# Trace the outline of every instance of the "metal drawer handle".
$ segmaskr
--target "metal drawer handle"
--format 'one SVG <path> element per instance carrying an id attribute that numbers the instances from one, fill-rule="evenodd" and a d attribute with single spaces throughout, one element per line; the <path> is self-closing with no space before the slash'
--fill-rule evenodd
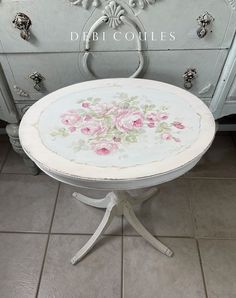
<path id="1" fill-rule="evenodd" d="M 141 46 L 141 41 L 138 34 L 137 27 L 133 22 L 123 15 L 125 11 L 124 10 L 121 6 L 114 1 L 111 1 L 105 8 L 103 12 L 103 16 L 98 19 L 91 27 L 86 37 L 85 44 L 85 52 L 83 56 L 83 67 L 86 73 L 94 77 L 94 76 L 88 68 L 88 58 L 90 54 L 90 39 L 94 31 L 103 23 L 107 23 L 109 27 L 115 29 L 120 25 L 123 23 L 129 25 L 133 30 L 134 28 L 135 35 L 137 42 L 137 48 L 139 60 L 139 65 L 135 72 L 129 77 L 133 78 L 139 75 L 143 68 L 144 64 L 144 59 Z"/>
<path id="2" fill-rule="evenodd" d="M 197 75 L 197 70 L 193 68 L 189 68 L 184 74 L 183 76 L 184 80 L 184 87 L 187 89 L 191 89 L 193 85 L 192 81 L 195 79 L 196 79 Z"/>
<path id="3" fill-rule="evenodd" d="M 34 89 L 38 91 L 40 91 L 42 87 L 42 81 L 46 79 L 38 72 L 33 72 L 33 73 L 29 75 L 29 78 L 33 80 L 34 84 Z"/>
<path id="4" fill-rule="evenodd" d="M 211 24 L 214 20 L 213 16 L 211 15 L 207 12 L 205 12 L 205 13 L 198 17 L 197 19 L 198 23 L 200 26 L 197 30 L 197 34 L 199 38 L 203 38 L 207 35 L 208 31 L 208 29 L 207 27 L 211 25 Z"/>
<path id="5" fill-rule="evenodd" d="M 30 38 L 30 32 L 29 30 L 32 23 L 30 19 L 26 14 L 22 13 L 17 13 L 13 21 L 12 21 L 15 26 L 15 28 L 19 29 L 21 32 L 20 34 L 21 38 L 25 40 L 29 40 Z"/>

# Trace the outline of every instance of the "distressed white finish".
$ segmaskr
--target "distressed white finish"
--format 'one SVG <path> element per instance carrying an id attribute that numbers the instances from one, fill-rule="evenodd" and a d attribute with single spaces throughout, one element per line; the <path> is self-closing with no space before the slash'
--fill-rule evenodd
<path id="1" fill-rule="evenodd" d="M 173 256 L 173 252 L 167 247 L 157 239 L 150 234 L 140 222 L 133 212 L 132 204 L 136 204 L 148 199 L 148 198 L 152 197 L 157 190 L 156 188 L 152 188 L 148 190 L 147 189 L 145 194 L 143 193 L 139 196 L 135 197 L 131 197 L 128 192 L 112 192 L 108 193 L 106 197 L 102 199 L 97 200 L 89 198 L 78 193 L 74 193 L 73 196 L 80 201 L 84 203 L 95 207 L 102 208 L 106 208 L 106 211 L 102 220 L 100 224 L 97 229 L 93 235 L 88 241 L 76 254 L 71 260 L 71 264 L 75 264 L 83 258 L 92 248 L 102 233 L 104 233 L 114 217 L 124 215 L 125 218 L 138 233 L 153 246 L 162 253 L 169 257 Z"/>
<path id="2" fill-rule="evenodd" d="M 236 39 L 235 39 L 231 48 L 229 52 L 228 57 L 221 74 L 217 87 L 215 91 L 214 96 L 210 105 L 210 109 L 215 117 L 216 119 L 230 114 L 235 113 L 235 103 L 230 101 L 227 101 L 227 97 L 230 91 L 230 89 L 235 79 L 236 67 Z"/>
<path id="3" fill-rule="evenodd" d="M 12 98 L 8 87 L 3 73 L 1 67 L 1 63 L 0 66 L 0 119 L 12 123 L 17 123 L 18 121 L 18 116 L 13 102 L 13 98 Z"/>
<path id="4" fill-rule="evenodd" d="M 212 116 L 208 109 L 199 99 L 188 92 L 170 85 L 154 81 L 135 79 L 109 79 L 107 80 L 102 80 L 86 82 L 70 86 L 59 90 L 45 97 L 33 105 L 26 113 L 21 123 L 20 133 L 23 146 L 26 151 L 36 162 L 42 168 L 46 166 L 45 170 L 53 175 L 59 175 L 71 178 L 82 177 L 76 183 L 95 185 L 99 180 L 103 181 L 104 189 L 106 185 L 110 189 L 116 189 L 117 181 L 127 183 L 126 179 L 138 179 L 137 184 L 138 188 L 146 187 L 149 179 L 156 179 L 156 183 L 161 178 L 160 175 L 169 172 L 174 174 L 178 170 L 184 171 L 182 165 L 185 164 L 187 168 L 190 163 L 197 162 L 210 144 L 213 138 L 215 126 Z M 65 109 L 68 109 L 68 99 L 73 93 L 90 92 L 94 88 L 96 96 L 99 96 L 99 91 L 95 88 L 100 88 L 109 90 L 109 92 L 118 85 L 122 91 L 122 86 L 128 86 L 131 88 L 139 88 L 142 83 L 142 92 L 145 93 L 144 88 L 152 90 L 157 90 L 157 94 L 163 93 L 163 97 L 169 94 L 176 94 L 176 100 L 179 98 L 187 103 L 192 111 L 194 118 L 194 112 L 201 116 L 201 122 L 199 122 L 199 137 L 185 149 L 174 155 L 167 154 L 166 158 L 162 160 L 150 162 L 146 164 L 142 162 L 136 165 L 134 164 L 128 167 L 111 166 L 108 162 L 105 172 L 103 167 L 90 164 L 85 164 L 79 161 L 75 162 L 61 155 L 50 150 L 50 144 L 46 146 L 41 137 L 47 126 L 42 126 L 44 121 L 39 125 L 42 113 L 53 106 L 62 96 L 68 98 L 65 102 Z M 67 142 L 64 146 L 70 145 L 70 137 Z M 153 176 L 146 180 L 142 177 Z M 64 111 L 58 105 L 58 111 Z M 29 135 L 34 135 L 34 138 L 28 138 Z M 46 134 L 44 140 L 48 143 Z M 129 189 L 137 188 L 131 186 Z"/>
<path id="5" fill-rule="evenodd" d="M 144 57 L 143 57 L 141 41 L 139 35 L 137 24 L 130 20 L 128 17 L 124 16 L 125 10 L 118 4 L 114 1 L 111 1 L 105 8 L 103 12 L 103 16 L 101 17 L 93 24 L 88 32 L 85 42 L 85 52 L 83 56 L 83 60 L 82 64 L 85 72 L 91 79 L 97 77 L 93 74 L 92 74 L 88 67 L 88 60 L 90 52 L 90 40 L 94 31 L 98 29 L 101 24 L 106 23 L 113 29 L 117 29 L 121 24 L 127 24 L 132 30 L 134 32 L 137 44 L 137 52 L 139 59 L 138 67 L 135 72 L 128 77 L 134 78 L 138 76 L 142 70 L 144 66 Z"/>
<path id="6" fill-rule="evenodd" d="M 68 0 L 70 1 L 72 5 L 80 5 L 85 9 L 91 8 L 90 7 L 90 6 L 94 7 L 98 7 L 100 4 L 100 0 Z"/>
<path id="7" fill-rule="evenodd" d="M 109 225 L 114 217 L 123 215 L 136 231 L 158 250 L 168 256 L 172 256 L 173 252 L 148 232 L 139 221 L 133 212 L 132 205 L 141 203 L 150 197 L 157 191 L 156 187 L 144 189 L 146 187 L 151 187 L 173 179 L 183 174 L 193 167 L 199 160 L 209 147 L 213 140 L 215 132 L 215 124 L 214 119 L 208 108 L 199 99 L 188 92 L 170 85 L 154 81 L 135 79 L 108 79 L 77 84 L 59 90 L 47 96 L 36 103 L 27 111 L 21 122 L 20 129 L 20 139 L 23 147 L 28 156 L 45 172 L 49 175 L 60 181 L 77 186 L 111 190 L 104 198 L 100 199 L 89 198 L 78 193 L 72 194 L 75 198 L 86 204 L 99 208 L 107 208 L 104 217 L 94 234 L 72 259 L 70 263 L 74 264 L 80 260 L 86 255 Z M 140 144 L 147 145 L 140 140 L 131 145 L 125 143 L 122 150 L 127 150 L 126 163 L 115 160 L 119 155 L 119 151 L 113 154 L 113 159 L 106 160 L 106 156 L 101 156 L 86 149 L 91 158 L 91 162 L 83 156 L 82 152 L 77 156 L 64 156 L 63 152 L 70 143 L 70 139 L 64 139 L 64 145 L 54 138 L 54 143 L 48 143 L 50 128 L 49 121 L 53 126 L 57 121 L 57 114 L 64 111 L 63 107 L 74 111 L 74 104 L 72 100 L 74 96 L 78 97 L 77 101 L 81 104 L 79 96 L 85 97 L 86 91 L 90 99 L 92 91 L 96 97 L 105 97 L 103 107 L 107 101 L 115 104 L 110 97 L 113 91 L 116 95 L 118 86 L 122 92 L 126 92 L 129 86 L 135 93 L 138 89 L 140 93 L 137 99 L 142 104 L 146 102 L 150 104 L 154 93 L 157 103 L 162 104 L 166 101 L 171 108 L 186 125 L 188 131 L 186 135 L 181 134 L 184 141 L 180 151 L 177 151 L 178 146 L 167 145 L 163 152 L 154 159 L 156 149 L 153 148 L 153 161 L 146 162 L 145 152 L 139 146 Z M 141 152 L 137 160 L 132 157 L 133 147 Z M 165 99 L 172 96 L 176 97 L 169 102 Z M 86 109 L 88 102 L 83 100 L 82 104 Z M 188 126 L 188 116 L 192 121 L 192 125 Z M 146 96 L 145 100 L 141 95 L 144 91 Z M 67 101 L 62 101 L 66 95 Z M 180 106 L 182 101 L 185 106 Z M 142 133 L 146 132 L 143 127 Z M 148 136 L 152 138 L 152 133 Z"/>
<path id="8" fill-rule="evenodd" d="M 128 1 L 119 2 L 127 11 L 127 15 L 135 21 L 138 21 L 141 29 L 149 33 L 147 37 L 148 48 L 152 50 L 161 49 L 206 49 L 229 48 L 235 32 L 235 15 L 234 2 L 226 0 L 168 0 L 158 1 L 153 5 L 148 5 L 145 10 L 140 10 L 139 4 L 131 10 Z M 0 34 L 3 47 L 3 52 L 9 53 L 20 52 L 38 52 L 83 51 L 84 45 L 81 40 L 81 47 L 78 47 L 79 40 L 75 42 L 70 41 L 70 32 L 78 32 L 80 39 L 82 31 L 87 32 L 93 23 L 101 16 L 101 12 L 109 2 L 107 1 L 101 1 L 101 5 L 97 8 L 92 5 L 89 10 L 82 9 L 76 5 L 71 5 L 68 0 L 45 0 L 31 1 L 19 0 L 17 1 L 1 0 L 0 5 Z M 15 29 L 11 21 L 18 12 L 24 12 L 31 18 L 32 22 L 31 30 L 32 36 L 29 42 L 24 41 L 19 35 L 19 30 Z M 203 39 L 199 39 L 196 35 L 198 24 L 196 18 L 207 10 L 215 19 L 213 26 L 213 33 L 211 33 Z M 125 42 L 124 38 L 121 45 L 108 38 L 106 42 L 100 41 L 96 42 L 96 50 L 114 50 L 118 44 L 117 50 L 128 47 L 133 49 L 133 43 Z M 175 32 L 176 39 L 174 42 L 168 39 L 164 42 L 160 42 L 160 31 L 171 32 Z M 151 32 L 154 32 L 156 41 L 152 41 Z M 133 15 L 132 11 L 138 14 L 138 19 Z M 127 28 L 121 29 L 122 33 L 127 32 Z M 93 2 L 84 0 L 84 4 Z M 184 11 L 184 16 L 180 13 Z M 147 1 L 150 3 L 154 1 Z"/>

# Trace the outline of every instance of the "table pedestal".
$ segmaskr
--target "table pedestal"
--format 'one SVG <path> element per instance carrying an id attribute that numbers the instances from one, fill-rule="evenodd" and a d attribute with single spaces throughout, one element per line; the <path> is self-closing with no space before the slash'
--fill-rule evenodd
<path id="1" fill-rule="evenodd" d="M 85 245 L 81 248 L 71 260 L 71 263 L 74 265 L 84 257 L 92 248 L 95 244 L 98 239 L 105 231 L 112 221 L 115 216 L 119 216 L 123 215 L 126 219 L 136 231 L 139 234 L 158 250 L 167 256 L 171 257 L 173 253 L 170 249 L 163 244 L 157 239 L 148 232 L 138 219 L 134 213 L 132 205 L 139 204 L 153 196 L 157 192 L 157 188 L 156 187 L 141 191 L 114 191 L 107 194 L 104 198 L 100 199 L 94 199 L 90 198 L 78 193 L 77 192 L 73 193 L 73 197 L 86 204 L 94 207 L 101 208 L 106 208 L 106 211 L 102 220 L 95 232 Z"/>

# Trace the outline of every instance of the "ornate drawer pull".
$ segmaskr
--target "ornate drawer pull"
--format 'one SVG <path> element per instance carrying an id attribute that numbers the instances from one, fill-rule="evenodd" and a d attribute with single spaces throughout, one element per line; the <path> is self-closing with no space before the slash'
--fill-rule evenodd
<path id="1" fill-rule="evenodd" d="M 197 73 L 196 69 L 192 68 L 189 68 L 184 74 L 183 76 L 184 80 L 184 87 L 187 89 L 191 89 L 193 85 L 192 82 L 195 78 L 196 80 L 197 74 Z"/>
<path id="2" fill-rule="evenodd" d="M 88 57 L 90 53 L 90 39 L 94 31 L 103 23 L 107 23 L 109 27 L 115 29 L 120 25 L 123 23 L 128 25 L 134 30 L 137 42 L 137 48 L 139 60 L 139 65 L 135 72 L 130 76 L 132 78 L 137 77 L 143 68 L 144 64 L 144 60 L 143 55 L 141 48 L 141 41 L 139 38 L 138 34 L 137 27 L 133 22 L 123 15 L 125 11 L 124 10 L 121 6 L 114 1 L 111 1 L 105 8 L 103 12 L 103 16 L 100 17 L 91 27 L 87 35 L 85 42 L 85 52 L 83 58 L 83 67 L 86 73 L 90 75 L 94 76 L 88 68 Z"/>
<path id="3" fill-rule="evenodd" d="M 200 26 L 197 31 L 197 34 L 199 38 L 203 38 L 207 35 L 208 31 L 207 26 L 209 26 L 214 20 L 214 18 L 207 12 L 205 12 L 205 13 L 198 17 L 197 19 L 198 23 Z"/>
<path id="4" fill-rule="evenodd" d="M 29 30 L 32 23 L 30 19 L 26 14 L 22 13 L 17 13 L 13 21 L 12 21 L 16 28 L 20 30 L 21 31 L 20 35 L 22 39 L 27 40 L 31 39 L 30 38 L 30 32 Z"/>
<path id="5" fill-rule="evenodd" d="M 36 72 L 32 73 L 30 76 L 29 74 L 29 78 L 33 80 L 34 82 L 34 89 L 37 89 L 35 90 L 40 91 L 42 87 L 42 81 L 46 79 L 38 72 Z"/>

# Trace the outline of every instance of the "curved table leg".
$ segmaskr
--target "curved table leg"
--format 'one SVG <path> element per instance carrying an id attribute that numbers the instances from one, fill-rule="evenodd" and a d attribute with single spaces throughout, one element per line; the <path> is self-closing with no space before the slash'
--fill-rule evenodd
<path id="1" fill-rule="evenodd" d="M 95 232 L 85 245 L 81 248 L 71 260 L 71 263 L 74 265 L 84 257 L 93 247 L 100 236 L 107 228 L 110 224 L 116 214 L 116 207 L 117 203 L 114 201 L 110 199 L 110 201 L 109 205 L 108 205 L 104 216 L 100 224 Z"/>
<path id="2" fill-rule="evenodd" d="M 173 256 L 173 252 L 167 247 L 163 244 L 157 239 L 149 233 L 146 229 L 141 223 L 136 216 L 131 206 L 127 201 L 126 203 L 123 207 L 123 213 L 125 217 L 130 224 L 137 232 L 139 234 L 152 245 L 158 250 L 164 254 L 170 257 Z"/>
<path id="3" fill-rule="evenodd" d="M 110 201 L 111 201 L 111 197 L 110 194 L 112 193 L 108 193 L 104 198 L 98 199 L 94 199 L 81 194 L 77 192 L 74 192 L 72 195 L 73 197 L 77 199 L 81 202 L 88 205 L 99 208 L 107 208 Z"/>
<path id="4" fill-rule="evenodd" d="M 134 190 L 128 191 L 126 192 L 130 195 L 129 202 L 132 204 L 140 204 L 145 201 L 152 197 L 155 194 L 159 191 L 159 188 L 157 187 L 153 187 L 151 188 L 147 188 L 139 190 Z"/>

